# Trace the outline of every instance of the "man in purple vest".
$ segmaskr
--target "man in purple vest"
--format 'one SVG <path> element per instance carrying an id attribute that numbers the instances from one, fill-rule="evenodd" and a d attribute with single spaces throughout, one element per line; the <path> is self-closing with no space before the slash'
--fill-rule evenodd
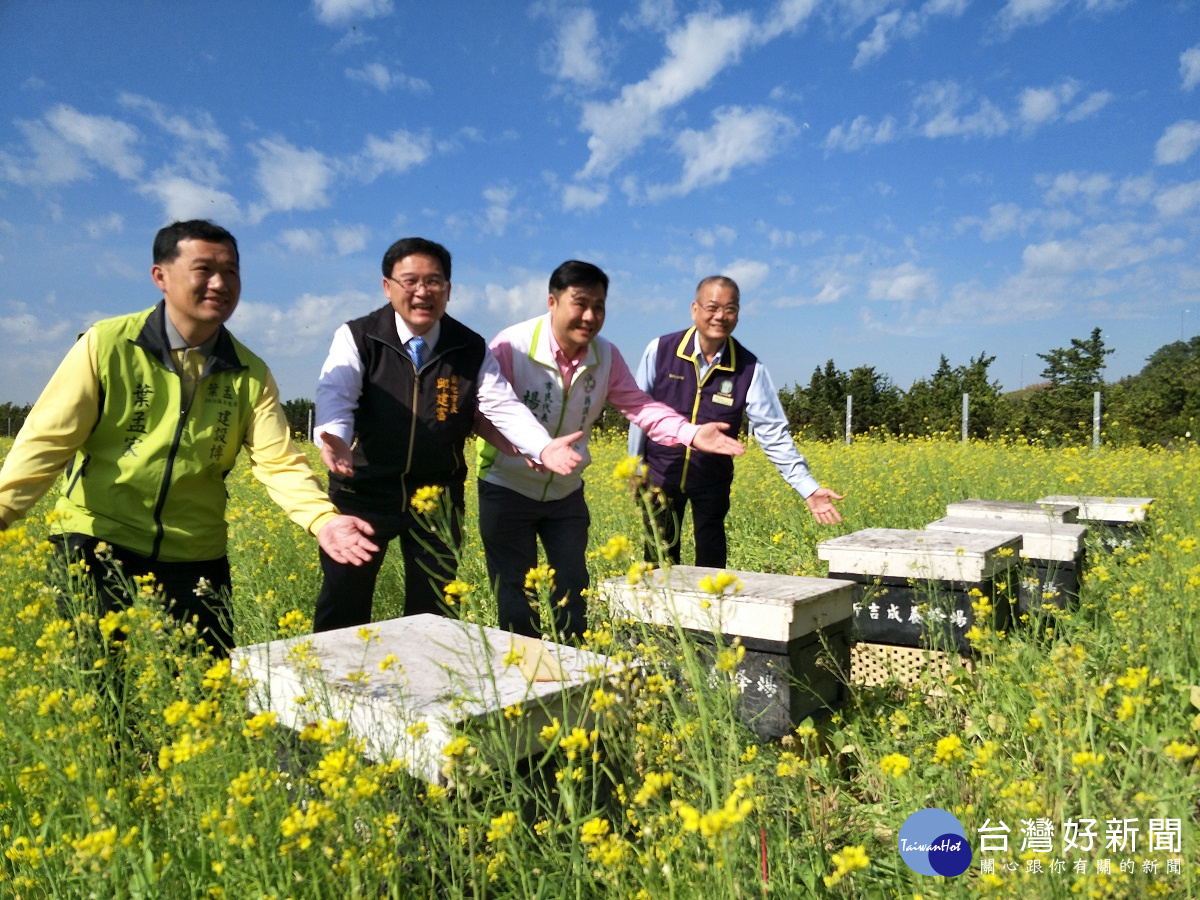
<path id="1" fill-rule="evenodd" d="M 843 496 L 818 484 L 792 440 L 778 394 L 765 367 L 731 335 L 738 321 L 740 294 L 737 284 L 725 276 L 709 276 L 699 283 L 691 309 L 694 327 L 651 340 L 642 357 L 634 380 L 647 393 L 696 423 L 727 422 L 731 434 L 739 428 L 744 413 L 748 416 L 751 433 L 789 484 L 796 489 L 818 522 L 832 524 L 843 521 L 833 502 Z M 733 459 L 684 447 L 666 447 L 649 440 L 641 429 L 630 426 L 629 453 L 644 458 L 658 507 L 653 520 L 646 523 L 651 539 L 646 548 L 647 561 L 658 561 L 661 555 L 679 564 L 682 517 L 688 503 L 692 504 L 696 565 L 723 569 L 728 561 L 724 520 L 729 510 L 733 471 Z"/>

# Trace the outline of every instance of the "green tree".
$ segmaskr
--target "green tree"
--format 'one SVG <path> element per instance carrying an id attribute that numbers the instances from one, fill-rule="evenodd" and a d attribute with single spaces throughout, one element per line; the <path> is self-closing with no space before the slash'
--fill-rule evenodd
<path id="1" fill-rule="evenodd" d="M 1111 391 L 1109 417 L 1119 423 L 1122 433 L 1128 433 L 1141 444 L 1168 444 L 1190 435 L 1194 441 L 1200 433 L 1200 334 L 1187 341 L 1178 341 L 1162 346 L 1150 356 L 1146 365 L 1138 375 L 1124 379 Z"/>
<path id="2" fill-rule="evenodd" d="M 852 430 L 854 434 L 863 434 L 873 430 L 879 430 L 893 434 L 898 431 L 902 412 L 902 393 L 885 374 L 879 373 L 871 366 L 859 366 L 849 372 L 845 391 L 853 397 L 852 416 Z"/>
<path id="3" fill-rule="evenodd" d="M 315 405 L 312 400 L 305 398 L 298 398 L 282 402 L 283 410 L 293 437 L 299 437 L 305 439 L 309 437 L 309 425 L 310 415 L 315 409 Z"/>
<path id="4" fill-rule="evenodd" d="M 1071 347 L 1054 349 L 1037 355 L 1047 364 L 1041 375 L 1049 384 L 1029 395 L 1028 420 L 1025 424 L 1025 432 L 1049 444 L 1082 443 L 1090 439 L 1093 398 L 1094 392 L 1103 388 L 1102 372 L 1105 366 L 1105 357 L 1114 351 L 1106 347 L 1099 328 L 1094 328 L 1087 339 L 1071 339 Z"/>
<path id="5" fill-rule="evenodd" d="M 0 406 L 0 435 L 15 436 L 22 426 L 32 408 L 31 404 L 20 405 L 9 402 L 2 402 Z"/>

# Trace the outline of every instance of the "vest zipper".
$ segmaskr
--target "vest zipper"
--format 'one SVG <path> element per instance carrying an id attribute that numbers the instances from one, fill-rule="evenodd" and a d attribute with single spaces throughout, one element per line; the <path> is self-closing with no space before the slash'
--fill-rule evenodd
<path id="1" fill-rule="evenodd" d="M 158 499 L 153 514 L 153 519 L 155 526 L 155 539 L 149 559 L 153 562 L 157 560 L 165 534 L 162 518 L 162 513 L 165 506 L 173 471 L 173 467 L 181 441 L 182 434 L 190 408 L 183 405 L 182 384 L 181 379 L 180 390 L 180 413 L 174 437 L 169 452 Z M 199 389 L 198 382 L 195 389 Z"/>
<path id="2" fill-rule="evenodd" d="M 85 475 L 86 466 L 90 460 L 90 455 L 85 455 L 77 470 L 73 473 L 64 492 L 65 496 L 69 497 L 75 487 Z"/>
<path id="3" fill-rule="evenodd" d="M 417 408 L 419 391 L 419 373 L 414 362 L 405 355 L 405 357 L 414 368 L 414 381 L 410 407 L 411 411 L 410 434 L 405 467 L 405 475 L 411 470 L 412 461 L 415 445 L 415 434 L 418 418 Z"/>
<path id="4" fill-rule="evenodd" d="M 699 407 L 702 395 L 703 385 L 700 375 L 698 357 L 694 356 L 692 360 L 696 376 L 696 391 L 690 421 L 692 425 L 697 423 Z M 686 490 L 686 481 L 691 458 L 692 446 L 685 446 L 684 453 L 684 462 L 680 480 L 680 491 Z M 705 378 L 711 373 L 711 367 Z"/>
<path id="5" fill-rule="evenodd" d="M 553 437 L 555 438 L 560 437 L 568 406 L 570 387 L 564 387 L 562 403 L 560 405 L 560 413 L 558 422 Z M 547 480 L 544 485 L 540 501 L 544 502 L 554 479 L 554 473 L 549 472 Z M 560 371 L 558 375 L 561 384 L 563 379 Z M 574 386 L 575 380 L 573 380 L 571 386 Z M 557 365 L 554 369 L 557 371 Z"/>

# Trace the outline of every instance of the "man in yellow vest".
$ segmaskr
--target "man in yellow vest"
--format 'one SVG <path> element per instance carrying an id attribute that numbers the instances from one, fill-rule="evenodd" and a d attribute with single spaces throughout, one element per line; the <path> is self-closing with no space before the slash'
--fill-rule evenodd
<path id="1" fill-rule="evenodd" d="M 237 242 L 227 230 L 207 221 L 193 220 L 166 225 L 155 237 L 151 275 L 164 300 L 151 309 L 97 322 L 75 343 L 33 407 L 0 472 L 0 530 L 14 523 L 48 490 L 65 466 L 68 475 L 56 508 L 62 533 L 54 537 L 66 559 L 86 561 L 103 612 L 129 602 L 124 589 L 136 575 L 154 574 L 176 619 L 194 621 L 213 651 L 223 653 L 233 646 L 224 480 L 244 446 L 254 472 L 276 502 L 334 558 L 361 565 L 377 551 L 368 522 L 340 514 L 325 495 L 306 460 L 292 442 L 275 383 L 266 365 L 224 327 L 239 301 L 241 283 Z"/>

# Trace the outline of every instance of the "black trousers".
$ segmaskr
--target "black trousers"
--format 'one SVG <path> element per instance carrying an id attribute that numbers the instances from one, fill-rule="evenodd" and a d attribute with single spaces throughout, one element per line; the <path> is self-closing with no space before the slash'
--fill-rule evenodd
<path id="1" fill-rule="evenodd" d="M 86 577 L 94 588 L 100 607 L 100 615 L 125 608 L 132 603 L 131 591 L 138 590 L 133 582 L 135 576 L 153 575 L 163 591 L 169 614 L 179 622 L 195 622 L 200 636 L 217 656 L 225 657 L 234 645 L 230 602 L 232 586 L 228 556 L 213 560 L 173 562 L 153 561 L 124 548 L 104 542 L 108 549 L 101 553 L 96 552 L 101 540 L 89 535 L 69 533 L 51 538 L 64 565 L 73 562 L 84 562 L 87 567 Z"/>
<path id="2" fill-rule="evenodd" d="M 526 574 L 538 564 L 537 541 L 541 540 L 548 566 L 555 570 L 551 602 L 556 614 L 555 626 L 561 638 L 579 639 L 586 628 L 586 606 L 583 593 L 589 582 L 586 553 L 590 517 L 582 488 L 560 500 L 536 501 L 511 490 L 480 480 L 478 484 L 480 532 L 484 547 L 489 579 L 495 587 L 500 627 L 524 635 L 538 637 L 542 632 L 533 594 L 525 589 Z"/>
<path id="3" fill-rule="evenodd" d="M 654 491 L 652 496 L 653 514 L 644 513 L 647 536 L 644 559 L 649 562 L 660 563 L 655 541 L 656 531 L 666 556 L 675 564 L 679 564 L 681 556 L 680 544 L 683 518 L 689 502 L 692 510 L 695 551 L 695 565 L 725 569 L 727 562 L 727 541 L 724 522 L 730 508 L 730 494 L 732 482 L 727 482 L 685 492 L 673 487 L 664 487 Z"/>
<path id="4" fill-rule="evenodd" d="M 360 516 L 376 529 L 372 539 L 381 549 L 361 567 L 336 562 L 322 550 L 319 555 L 323 578 L 314 613 L 314 632 L 368 624 L 371 620 L 375 585 L 391 540 L 399 539 L 405 573 L 405 595 L 404 616 L 425 613 L 448 615 L 444 601 L 444 587 L 455 579 L 462 540 L 462 525 L 465 502 L 465 485 L 459 483 L 441 485 L 448 498 L 449 519 L 443 533 L 431 529 L 431 517 L 419 514 L 404 500 L 404 507 L 393 513 L 342 508 L 341 513 Z"/>

